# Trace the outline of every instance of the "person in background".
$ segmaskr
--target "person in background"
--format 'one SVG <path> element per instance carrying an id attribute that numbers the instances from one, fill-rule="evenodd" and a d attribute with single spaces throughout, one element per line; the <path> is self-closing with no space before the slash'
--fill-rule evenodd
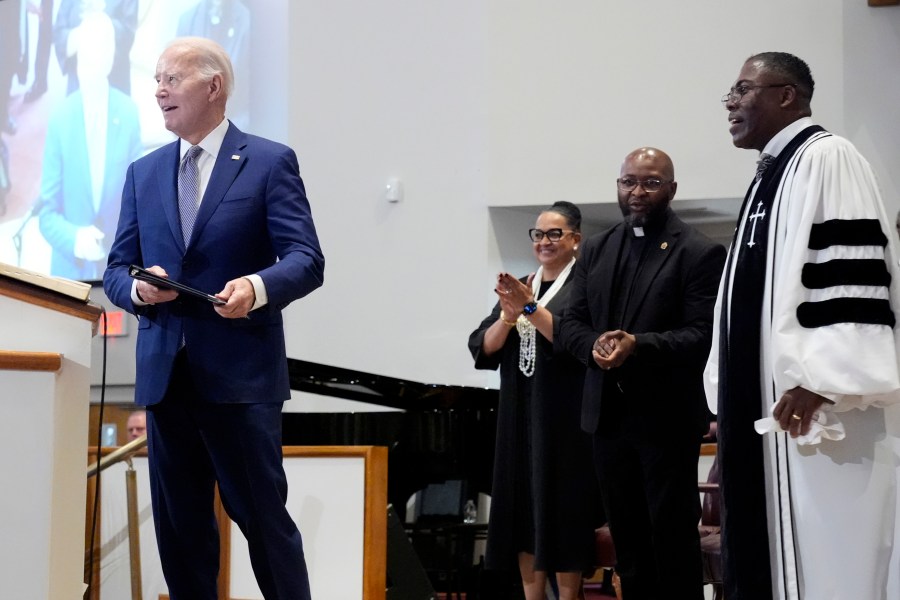
<path id="1" fill-rule="evenodd" d="M 26 8 L 23 0 L 5 0 L 0 3 L 0 133 L 15 135 L 18 129 L 16 122 L 9 113 L 9 104 L 12 82 L 14 75 L 22 84 L 26 81 L 28 69 L 28 34 L 26 15 Z"/>
<path id="2" fill-rule="evenodd" d="M 568 303 L 578 247 L 581 241 L 581 212 L 574 204 L 562 201 L 541 212 L 530 234 L 539 269 L 521 281 L 508 273 L 499 273 L 495 289 L 500 301 L 469 338 L 469 348 L 479 369 L 500 369 L 500 393 L 494 473 L 485 564 L 488 569 L 506 569 L 518 565 L 527 600 L 544 600 L 548 574 L 555 573 L 560 600 L 583 598 L 582 573 L 594 569 L 594 529 L 603 523 L 595 480 L 591 473 L 590 439 L 579 428 L 580 404 L 584 367 L 558 345 L 556 337 L 560 317 Z"/>
<path id="3" fill-rule="evenodd" d="M 130 55 L 138 24 L 138 0 L 61 0 L 53 27 L 53 44 L 62 75 L 67 76 L 67 94 L 74 92 L 79 86 L 77 65 L 79 52 L 83 44 L 91 41 L 90 34 L 84 31 L 81 26 L 87 16 L 101 11 L 110 17 L 115 33 L 115 41 L 109 80 L 110 85 L 127 95 L 131 93 L 131 68 Z"/>
<path id="4" fill-rule="evenodd" d="M 674 592 L 680 599 L 703 600 L 703 586 L 698 524 L 701 513 L 697 485 L 700 440 L 710 427 L 704 402 L 702 373 L 711 342 L 713 304 L 725 254 L 724 249 L 679 219 L 669 206 L 677 188 L 672 160 L 663 151 L 645 146 L 626 155 L 616 184 L 623 222 L 589 239 L 584 245 L 571 287 L 570 301 L 559 330 L 560 343 L 588 367 L 584 386 L 581 427 L 593 436 L 594 459 L 617 559 L 616 567 L 624 600 L 665 598 Z"/>
<path id="5" fill-rule="evenodd" d="M 31 86 L 22 99 L 28 103 L 38 100 L 48 90 L 48 72 L 50 52 L 53 39 L 53 22 L 54 0 L 40 0 L 39 4 L 36 0 L 29 0 L 28 10 L 38 17 L 38 37 L 33 67 L 34 71 L 34 78 Z"/>
<path id="6" fill-rule="evenodd" d="M 761 152 L 758 168 L 744 200 L 719 293 L 714 343 L 706 375 L 709 407 L 718 411 L 718 455 L 721 477 L 725 597 L 734 600 L 857 598 L 880 600 L 900 598 L 897 509 L 898 434 L 892 409 L 900 399 L 897 315 L 900 303 L 897 241 L 872 168 L 851 143 L 817 126 L 810 116 L 814 82 L 808 65 L 794 54 L 767 51 L 747 58 L 729 92 L 722 97 L 734 146 Z"/>
<path id="7" fill-rule="evenodd" d="M 146 411 L 142 410 L 138 410 L 131 413 L 128 418 L 126 424 L 126 430 L 129 443 L 130 442 L 146 434 Z"/>
<path id="8" fill-rule="evenodd" d="M 27 41 L 24 5 L 21 0 L 5 0 L 0 3 L 0 218 L 7 212 L 6 198 L 12 186 L 9 161 L 9 150 L 3 135 L 16 135 L 18 127 L 9 110 L 9 104 L 13 78 L 15 76 L 24 83 L 27 72 Z"/>
<path id="9" fill-rule="evenodd" d="M 128 169 L 118 227 L 104 276 L 104 289 L 111 302 L 138 316 L 135 403 L 146 407 L 152 507 L 162 568 L 172 600 L 217 600 L 219 541 L 213 502 L 216 483 L 226 511 L 247 538 L 251 563 L 262 595 L 268 600 L 310 600 L 310 586 L 301 535 L 286 507 L 288 487 L 282 460 L 282 406 L 290 396 L 282 309 L 323 285 L 324 261 L 294 151 L 284 145 L 242 132 L 226 118 L 226 103 L 235 83 L 229 55 L 215 42 L 201 38 L 175 39 L 158 58 L 156 98 L 166 127 L 180 138 L 135 161 Z M 215 291 L 220 305 L 129 277 L 130 265 L 146 266 L 151 272 L 201 290 Z"/>

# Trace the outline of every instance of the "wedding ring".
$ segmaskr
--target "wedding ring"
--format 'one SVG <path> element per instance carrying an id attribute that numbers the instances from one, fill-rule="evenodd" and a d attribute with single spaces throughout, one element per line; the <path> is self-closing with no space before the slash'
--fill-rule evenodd
<path id="1" fill-rule="evenodd" d="M 800 420 L 802 420 L 802 417 L 795 413 L 791 415 L 791 419 L 792 418 L 799 421 Z"/>

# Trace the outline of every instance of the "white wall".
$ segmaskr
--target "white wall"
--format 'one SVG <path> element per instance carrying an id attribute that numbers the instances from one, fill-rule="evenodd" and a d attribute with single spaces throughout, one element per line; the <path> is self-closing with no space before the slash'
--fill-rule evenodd
<path id="1" fill-rule="evenodd" d="M 554 4 L 532 0 L 409 0 L 293 2 L 265 0 L 270 11 L 257 11 L 272 39 L 254 38 L 255 49 L 287 35 L 289 97 L 272 99 L 289 107 L 289 124 L 264 119 L 258 132 L 288 142 L 297 150 L 326 257 L 326 286 L 287 309 L 288 353 L 292 357 L 419 381 L 496 386 L 496 375 L 473 370 L 466 337 L 493 305 L 493 279 L 500 268 L 522 275 L 535 267 L 525 232 L 540 209 L 561 198 L 608 211 L 615 198 L 613 182 L 623 155 L 637 146 L 656 145 L 674 156 L 681 200 L 687 206 L 743 196 L 756 154 L 732 147 L 719 97 L 730 87 L 747 55 L 766 50 L 788 50 L 808 60 L 815 78 L 814 117 L 826 127 L 855 141 L 879 174 L 889 211 L 900 208 L 900 120 L 894 118 L 900 98 L 900 7 L 868 7 L 865 0 L 759 0 L 752 4 L 710 0 L 676 3 L 663 0 L 570 0 Z M 133 378 L 133 331 L 131 337 L 111 340 L 109 381 L 126 387 L 109 393 L 126 398 Z M 389 177 L 403 180 L 405 198 L 393 205 L 382 198 Z M 277 73 L 253 79 L 254 94 L 262 98 L 270 81 Z M 100 344 L 96 339 L 94 384 L 99 382 Z M 288 20 L 272 17 L 286 4 Z"/>
<path id="2" fill-rule="evenodd" d="M 896 115 L 900 100 L 900 6 L 874 8 L 866 6 L 864 1 L 845 0 L 842 33 L 844 40 L 844 64 L 845 128 L 841 133 L 853 141 L 873 166 L 879 178 L 884 196 L 890 212 L 900 208 L 900 122 Z"/>
<path id="3" fill-rule="evenodd" d="M 478 385 L 493 384 L 497 379 L 473 369 L 466 347 L 467 336 L 493 304 L 492 281 L 497 269 L 530 264 L 530 246 L 524 236 L 506 236 L 489 206 L 533 205 L 538 209 L 562 198 L 579 203 L 614 202 L 612 183 L 624 153 L 646 143 L 666 149 L 675 159 L 681 199 L 742 197 L 756 156 L 732 147 L 719 97 L 731 86 L 745 57 L 763 50 L 786 50 L 807 59 L 817 81 L 813 115 L 828 128 L 857 142 L 876 167 L 891 207 L 896 208 L 900 180 L 889 168 L 900 160 L 898 121 L 892 116 L 900 102 L 900 8 L 869 8 L 864 0 L 759 0 L 751 5 L 713 0 L 676 3 L 660 0 L 574 0 L 553 4 L 533 0 L 335 1 L 290 4 L 292 112 L 289 142 L 297 149 L 326 255 L 326 285 L 288 310 L 289 356 L 422 381 Z M 406 198 L 393 206 L 381 198 L 382 187 L 392 175 L 403 179 Z M 514 226 L 525 228 L 532 217 L 524 215 Z"/>
<path id="4" fill-rule="evenodd" d="M 744 60 L 752 53 L 775 49 L 793 52 L 807 59 L 823 84 L 815 111 L 830 122 L 839 119 L 841 106 L 841 2 L 825 0 L 761 1 L 751 6 L 718 0 L 683 2 L 617 0 L 604 2 L 587 0 L 565 3 L 563 8 L 543 2 L 499 3 L 510 8 L 492 13 L 491 79 L 493 83 L 491 133 L 497 149 L 491 174 L 492 202 L 517 205 L 525 194 L 547 199 L 559 196 L 582 201 L 616 201 L 613 184 L 624 154 L 644 144 L 666 149 L 675 163 L 681 198 L 744 196 L 748 167 L 757 157 L 733 150 L 720 98 L 733 83 Z M 816 27 L 807 25 L 814 6 Z M 532 178 L 520 178 L 521 173 L 534 173 Z"/>
<path id="5" fill-rule="evenodd" d="M 488 28 L 480 0 L 431 2 L 330 0 L 325 2 L 291 4 L 291 77 L 293 88 L 291 142 L 297 149 L 326 259 L 325 286 L 287 310 L 288 356 L 411 379 L 438 382 L 476 382 L 466 352 L 466 336 L 487 304 L 483 277 L 490 235 L 487 217 L 487 173 L 490 166 L 488 119 Z M 403 201 L 392 205 L 381 199 L 384 185 L 390 176 L 402 178 L 405 194 Z"/>

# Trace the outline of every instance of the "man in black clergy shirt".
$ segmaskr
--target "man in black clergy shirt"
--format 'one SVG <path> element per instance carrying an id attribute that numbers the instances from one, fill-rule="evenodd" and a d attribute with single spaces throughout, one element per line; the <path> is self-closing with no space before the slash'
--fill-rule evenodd
<path id="1" fill-rule="evenodd" d="M 625 221 L 586 241 L 576 268 L 570 304 L 560 327 L 561 344 L 588 366 L 582 403 L 582 428 L 593 435 L 594 459 L 617 556 L 617 568 L 625 600 L 662 598 L 674 590 L 682 599 L 703 600 L 702 575 L 698 529 L 700 510 L 697 488 L 697 467 L 701 437 L 708 429 L 701 376 L 711 343 L 713 305 L 726 251 L 682 221 L 668 206 L 677 189 L 672 161 L 666 153 L 654 148 L 639 148 L 625 157 L 618 181 L 618 199 Z"/>

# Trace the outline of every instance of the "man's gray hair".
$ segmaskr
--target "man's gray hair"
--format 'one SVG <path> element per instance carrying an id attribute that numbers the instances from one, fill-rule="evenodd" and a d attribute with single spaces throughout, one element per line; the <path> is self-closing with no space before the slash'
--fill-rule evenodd
<path id="1" fill-rule="evenodd" d="M 231 97 L 234 87 L 234 73 L 231 61 L 227 53 L 222 46 L 210 39 L 199 37 L 184 37 L 173 40 L 169 45 L 167 49 L 174 49 L 190 54 L 196 62 L 199 76 L 205 81 L 209 81 L 216 75 L 221 75 L 223 82 L 223 88 L 226 99 Z"/>

